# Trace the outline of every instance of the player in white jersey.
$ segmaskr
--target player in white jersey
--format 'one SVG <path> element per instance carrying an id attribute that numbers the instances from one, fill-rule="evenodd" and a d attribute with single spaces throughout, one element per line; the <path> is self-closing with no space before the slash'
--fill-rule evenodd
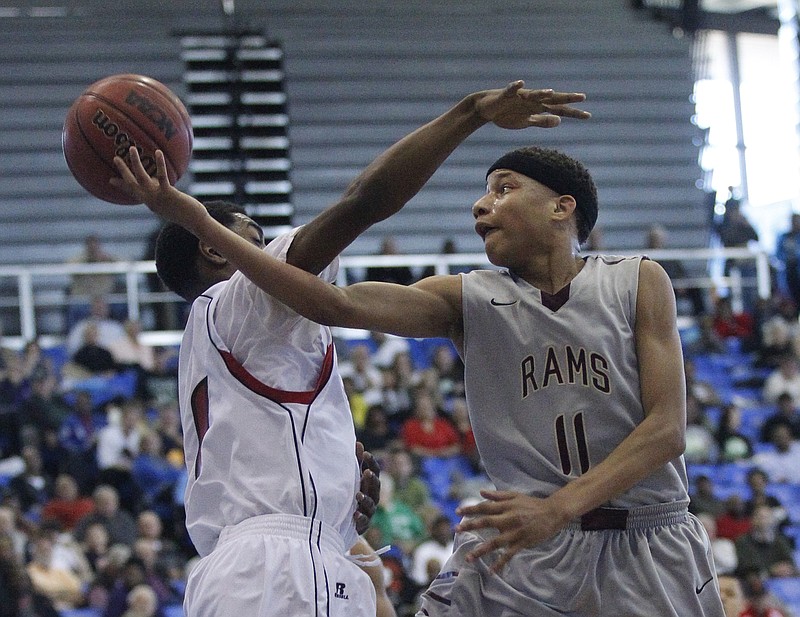
<path id="1" fill-rule="evenodd" d="M 417 191 L 456 146 L 479 127 L 490 121 L 504 128 L 554 127 L 562 116 L 583 117 L 568 105 L 584 98 L 580 94 L 524 89 L 519 81 L 503 89 L 477 92 L 391 147 L 358 177 L 340 202 L 294 233 L 275 240 L 264 252 L 261 231 L 251 219 L 223 204 L 204 206 L 169 185 L 162 154 L 158 153 L 158 177 L 148 178 L 133 148 L 132 173 L 119 158 L 115 162 L 124 180 L 115 182 L 172 222 L 160 235 L 156 256 L 158 272 L 168 286 L 194 303 L 179 358 L 180 400 L 186 435 L 186 458 L 190 479 L 186 493 L 187 526 L 203 558 L 190 577 L 185 604 L 189 617 L 233 615 L 366 615 L 375 611 L 368 580 L 342 555 L 356 539 L 353 516 L 359 477 L 352 421 L 338 373 L 329 331 L 280 304 L 260 289 L 259 274 L 237 259 L 241 254 L 220 249 L 214 237 L 194 225 L 195 206 L 214 230 L 238 238 L 237 248 L 262 260 L 292 263 L 325 285 L 335 277 L 335 256 L 368 226 L 397 210 Z M 189 203 L 193 214 L 187 221 L 170 215 L 172 201 Z M 368 515 L 375 506 L 367 498 L 361 507 Z M 370 551 L 361 540 L 354 552 Z M 381 580 L 372 567 L 373 581 Z"/>

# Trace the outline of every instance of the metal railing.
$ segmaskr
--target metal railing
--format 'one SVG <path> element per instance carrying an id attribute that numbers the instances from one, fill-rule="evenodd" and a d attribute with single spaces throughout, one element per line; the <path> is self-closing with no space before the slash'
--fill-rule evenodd
<path id="1" fill-rule="evenodd" d="M 72 275 L 109 274 L 116 275 L 120 278 L 119 292 L 105 296 L 110 304 L 124 305 L 127 317 L 144 322 L 143 342 L 154 345 L 174 345 L 180 338 L 180 331 L 160 330 L 149 323 L 153 307 L 161 304 L 180 305 L 184 302 L 173 292 L 153 291 L 148 288 L 146 276 L 155 272 L 153 261 L 119 261 L 93 264 L 56 264 L 0 266 L 0 316 L 3 320 L 4 342 L 12 346 L 19 346 L 38 337 L 57 340 L 64 337 L 65 323 L 58 327 L 59 319 L 52 319 L 52 315 L 63 315 L 71 304 L 88 303 L 89 297 L 74 298 L 68 292 Z M 741 308 L 744 290 L 752 289 L 760 298 L 768 298 L 771 292 L 770 261 L 766 252 L 744 248 L 736 249 L 708 248 L 704 249 L 674 249 L 627 251 L 603 251 L 608 254 L 625 255 L 645 254 L 657 261 L 681 261 L 689 272 L 696 272 L 692 277 L 673 281 L 675 288 L 697 287 L 731 295 L 735 308 Z M 365 270 L 371 267 L 405 266 L 418 271 L 431 267 L 436 274 L 447 274 L 453 268 L 486 267 L 490 265 L 484 253 L 442 255 L 434 254 L 383 256 L 341 256 L 338 283 L 343 284 L 361 279 Z M 755 277 L 742 276 L 737 269 L 724 276 L 720 265 L 726 260 L 752 264 Z M 46 316 L 49 312 L 51 317 L 49 327 Z"/>

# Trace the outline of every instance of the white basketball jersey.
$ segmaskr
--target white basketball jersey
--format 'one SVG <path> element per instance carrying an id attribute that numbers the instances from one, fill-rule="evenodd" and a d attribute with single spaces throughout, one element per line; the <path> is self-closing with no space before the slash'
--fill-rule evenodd
<path id="1" fill-rule="evenodd" d="M 202 557 L 213 551 L 222 529 L 255 516 L 274 513 L 293 514 L 323 521 L 340 533 L 347 548 L 357 540 L 353 518 L 360 474 L 355 452 L 355 435 L 351 413 L 339 374 L 330 329 L 305 319 L 260 290 L 240 273 L 212 287 L 194 301 L 179 352 L 179 393 L 188 477 L 186 493 L 186 525 L 193 543 Z M 283 260 L 294 233 L 277 238 L 265 250 Z M 320 275 L 330 282 L 335 278 L 337 261 Z"/>
<path id="2" fill-rule="evenodd" d="M 640 258 L 587 257 L 581 271 L 564 290 L 552 297 L 506 271 L 481 270 L 462 275 L 463 297 L 465 382 L 471 420 L 481 456 L 490 477 L 497 487 L 545 497 L 606 458 L 644 419 L 634 336 Z M 616 499 L 610 506 L 629 507 L 688 499 L 685 468 L 682 456 L 661 468 Z"/>

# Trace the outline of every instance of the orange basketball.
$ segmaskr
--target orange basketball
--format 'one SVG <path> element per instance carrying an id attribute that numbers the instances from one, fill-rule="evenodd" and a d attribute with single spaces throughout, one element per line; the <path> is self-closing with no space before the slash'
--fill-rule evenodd
<path id="1" fill-rule="evenodd" d="M 129 148 L 134 145 L 139 151 L 142 163 L 151 176 L 156 173 L 155 151 L 160 149 L 164 152 L 169 180 L 173 184 L 187 171 L 192 151 L 193 136 L 190 117 L 182 101 L 168 88 L 157 80 L 145 76 L 132 74 L 120 74 L 107 77 L 92 84 L 77 98 L 68 111 L 62 132 L 62 146 L 66 162 L 75 179 L 91 194 L 105 201 L 118 204 L 136 204 L 126 193 L 109 185 L 109 179 L 119 175 L 113 163 L 114 156 L 129 157 Z"/>

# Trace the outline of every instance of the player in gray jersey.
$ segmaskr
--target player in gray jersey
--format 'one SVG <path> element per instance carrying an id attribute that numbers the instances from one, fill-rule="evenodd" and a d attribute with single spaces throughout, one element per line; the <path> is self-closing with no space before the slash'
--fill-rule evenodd
<path id="1" fill-rule="evenodd" d="M 489 260 L 503 270 L 426 278 L 409 287 L 367 281 L 340 289 L 264 254 L 208 218 L 197 202 L 169 188 L 162 162 L 157 182 L 135 167 L 136 178 L 122 170 L 152 210 L 183 225 L 221 252 L 263 289 L 304 316 L 322 324 L 378 330 L 406 337 L 450 337 L 466 365 L 466 394 L 478 448 L 496 490 L 483 491 L 484 502 L 461 509 L 454 554 L 424 595 L 419 615 L 438 616 L 723 617 L 708 537 L 699 522 L 688 512 L 687 480 L 682 456 L 686 423 L 684 375 L 673 288 L 664 270 L 652 260 L 580 256 L 580 247 L 598 219 L 596 187 L 584 166 L 554 149 L 524 148 L 506 154 L 488 169 L 486 193 L 472 206 L 476 232 L 482 237 Z"/>

